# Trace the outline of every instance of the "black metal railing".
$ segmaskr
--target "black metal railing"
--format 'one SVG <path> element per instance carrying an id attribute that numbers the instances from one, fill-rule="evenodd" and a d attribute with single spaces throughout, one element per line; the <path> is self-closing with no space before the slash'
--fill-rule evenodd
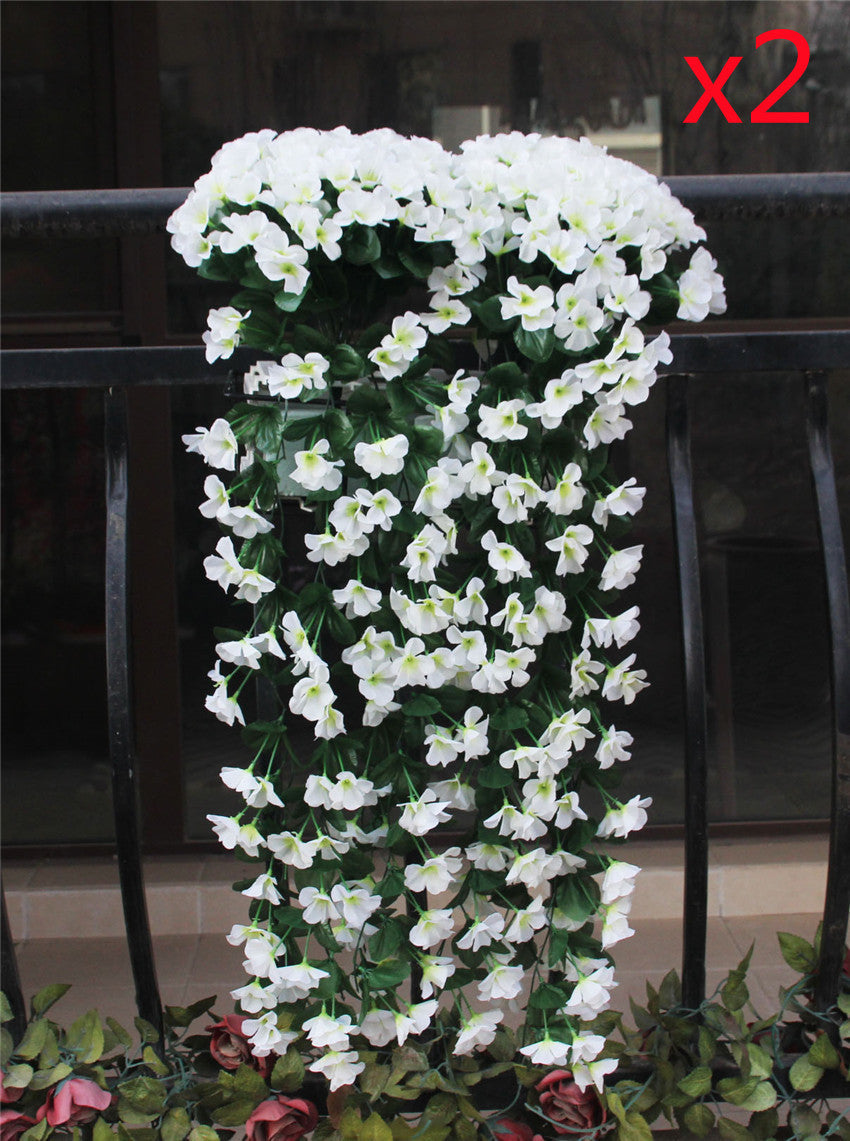
<path id="1" fill-rule="evenodd" d="M 689 393 L 691 377 L 703 374 L 797 372 L 804 384 L 809 462 L 813 480 L 829 610 L 833 725 L 829 863 L 815 1001 L 825 1010 L 838 992 L 850 900 L 850 606 L 834 469 L 829 445 L 826 375 L 850 367 L 850 330 L 796 332 L 707 333 L 674 336 L 675 371 L 667 375 L 667 440 L 684 651 L 686 788 L 683 1004 L 694 1009 L 705 996 L 708 860 L 705 655 L 697 538 L 690 460 Z M 239 349 L 225 365 L 208 366 L 198 347 L 160 347 L 5 350 L 2 355 L 3 389 L 92 388 L 104 390 L 106 409 L 106 617 L 109 733 L 121 889 L 139 1013 L 161 1028 L 160 1000 L 145 899 L 137 815 L 128 603 L 128 436 L 125 405 L 128 389 L 145 386 L 224 385 L 227 372 L 249 367 L 255 354 Z M 2 195 L 4 234 L 103 236 L 164 230 L 166 215 L 183 200 L 187 191 L 170 189 Z M 850 215 L 850 175 L 790 175 L 668 180 L 673 191 L 698 212 L 699 220 L 729 216 Z M 3 977 L 20 1029 L 24 1014 L 11 935 L 4 906 L 2 917 Z"/>

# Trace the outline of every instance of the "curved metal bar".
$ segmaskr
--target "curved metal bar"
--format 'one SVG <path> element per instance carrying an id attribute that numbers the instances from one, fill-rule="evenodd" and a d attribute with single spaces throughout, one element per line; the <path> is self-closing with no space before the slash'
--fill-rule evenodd
<path id="1" fill-rule="evenodd" d="M 0 947 L 0 968 L 2 968 L 2 988 L 9 1002 L 13 1016 L 10 1028 L 14 1041 L 19 1042 L 23 1036 L 26 1024 L 26 1009 L 22 993 L 16 955 L 7 910 L 4 890 L 0 886 L 0 925 L 2 929 L 2 943 Z"/>
<path id="2" fill-rule="evenodd" d="M 831 678 L 833 713 L 833 778 L 828 871 L 818 974 L 815 983 L 815 1002 L 817 1010 L 828 1010 L 834 1003 L 838 993 L 850 907 L 850 598 L 834 470 L 828 428 L 827 377 L 822 371 L 805 375 L 806 423 L 810 465 L 817 504 L 818 526 L 823 554 L 830 622 Z"/>
<path id="3" fill-rule="evenodd" d="M 167 217 L 184 201 L 191 188 L 151 188 L 8 192 L 0 195 L 2 235 L 10 237 L 31 236 L 99 237 L 164 232 Z M 671 190 L 702 221 L 727 218 L 850 217 L 850 174 L 841 172 L 800 173 L 691 176 L 672 176 L 664 180 Z"/>
<path id="4" fill-rule="evenodd" d="M 112 765 L 112 784 L 118 863 L 126 932 L 139 1014 L 163 1034 L 162 1013 L 144 888 L 137 801 L 132 692 L 130 669 L 128 530 L 128 443 L 126 390 L 120 389 L 105 394 L 106 516 L 106 598 L 105 602 L 109 748 Z"/>
<path id="5" fill-rule="evenodd" d="M 677 561 L 684 657 L 685 703 L 685 874 L 683 920 L 682 1002 L 685 1007 L 696 1008 L 705 997 L 705 958 L 707 927 L 708 859 L 707 785 L 706 747 L 707 717 L 704 639 L 701 603 L 699 563 L 691 468 L 689 419 L 687 402 L 689 375 L 674 375 L 667 378 L 667 448 L 673 512 L 673 528 Z"/>

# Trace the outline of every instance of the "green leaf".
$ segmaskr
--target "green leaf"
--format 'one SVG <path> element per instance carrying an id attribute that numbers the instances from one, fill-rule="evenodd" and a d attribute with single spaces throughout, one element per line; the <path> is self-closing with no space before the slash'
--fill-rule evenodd
<path id="1" fill-rule="evenodd" d="M 88 1064 L 97 1061 L 103 1053 L 104 1041 L 103 1031 L 98 1012 L 92 1008 L 73 1022 L 67 1033 L 67 1047 L 75 1052 L 79 1061 Z"/>
<path id="2" fill-rule="evenodd" d="M 134 1017 L 134 1024 L 140 1036 L 143 1043 L 158 1043 L 159 1037 L 157 1030 L 151 1023 L 140 1017 Z"/>
<path id="3" fill-rule="evenodd" d="M 802 1137 L 819 1136 L 821 1129 L 821 1124 L 819 1116 L 810 1106 L 800 1103 L 791 1105 L 788 1121 L 796 1136 Z"/>
<path id="4" fill-rule="evenodd" d="M 114 1134 L 111 1126 L 101 1116 L 97 1116 L 94 1122 L 93 1129 L 93 1141 L 114 1141 Z"/>
<path id="5" fill-rule="evenodd" d="M 190 1131 L 191 1123 L 187 1110 L 179 1106 L 169 1110 L 161 1123 L 160 1130 L 162 1141 L 182 1141 Z"/>
<path id="6" fill-rule="evenodd" d="M 117 1088 L 117 1092 L 134 1108 L 148 1114 L 157 1113 L 163 1109 L 166 1098 L 166 1091 L 162 1083 L 154 1077 L 142 1075 L 120 1083 Z"/>
<path id="7" fill-rule="evenodd" d="M 514 783 L 514 773 L 510 770 L 504 768 L 496 761 L 480 771 L 477 779 L 478 784 L 486 788 L 495 789 L 505 788 Z"/>
<path id="8" fill-rule="evenodd" d="M 812 1064 L 823 1069 L 837 1069 L 841 1064 L 839 1055 L 834 1046 L 825 1033 L 821 1033 L 815 1040 L 808 1052 L 807 1057 Z"/>
<path id="9" fill-rule="evenodd" d="M 810 974 L 817 968 L 817 956 L 814 947 L 801 937 L 787 932 L 778 932 L 777 936 L 782 956 L 786 963 L 793 969 L 801 974 Z"/>
<path id="10" fill-rule="evenodd" d="M 710 1062 L 714 1057 L 717 1050 L 717 1038 L 704 1026 L 700 1026 L 698 1037 L 698 1052 L 701 1063 Z"/>
<path id="11" fill-rule="evenodd" d="M 685 1127 L 698 1137 L 706 1136 L 714 1126 L 715 1120 L 714 1115 L 707 1105 L 700 1103 L 688 1106 L 683 1115 L 683 1120 Z"/>
<path id="12" fill-rule="evenodd" d="M 440 711 L 441 705 L 437 698 L 426 694 L 421 694 L 402 705 L 402 714 L 407 717 L 418 717 L 431 716 Z"/>
<path id="13" fill-rule="evenodd" d="M 48 1134 L 51 1130 L 46 1117 L 20 1135 L 22 1141 L 42 1141 Z"/>
<path id="14" fill-rule="evenodd" d="M 393 1141 L 392 1129 L 387 1124 L 378 1114 L 372 1113 L 369 1118 L 365 1121 L 359 1131 L 358 1135 L 359 1141 Z"/>
<path id="15" fill-rule="evenodd" d="M 709 1066 L 699 1066 L 688 1074 L 677 1083 L 679 1089 L 692 1098 L 699 1098 L 710 1092 L 712 1085 L 712 1072 Z"/>
<path id="16" fill-rule="evenodd" d="M 5 993 L 0 990 L 0 1023 L 4 1023 L 13 1019 L 14 1015 L 11 1006 Z"/>
<path id="17" fill-rule="evenodd" d="M 310 284 L 309 282 L 299 294 L 294 294 L 285 289 L 282 289 L 274 295 L 274 301 L 277 308 L 284 312 L 295 312 L 300 306 L 310 289 Z"/>
<path id="18" fill-rule="evenodd" d="M 354 429 L 348 416 L 341 409 L 331 409 L 324 418 L 325 431 L 333 449 L 337 452 L 349 442 L 354 434 Z"/>
<path id="19" fill-rule="evenodd" d="M 658 993 L 660 1002 L 663 1007 L 669 1009 L 678 1006 L 681 1001 L 681 984 L 676 970 L 670 970 L 665 976 L 661 983 Z"/>
<path id="20" fill-rule="evenodd" d="M 748 1123 L 748 1128 L 757 1141 L 768 1141 L 775 1136 L 779 1125 L 779 1117 L 775 1108 L 771 1108 L 753 1113 Z"/>
<path id="21" fill-rule="evenodd" d="M 294 1092 L 300 1088 L 304 1080 L 305 1069 L 303 1061 L 297 1050 L 290 1048 L 282 1057 L 278 1058 L 271 1075 L 271 1088 L 287 1093 Z"/>
<path id="22" fill-rule="evenodd" d="M 471 305 L 476 319 L 487 331 L 498 333 L 504 332 L 511 327 L 511 321 L 516 319 L 507 320 L 502 317 L 501 300 L 500 296 L 492 296 L 482 303 Z"/>
<path id="23" fill-rule="evenodd" d="M 143 1059 L 148 1068 L 156 1075 L 161 1077 L 166 1075 L 171 1072 L 169 1067 L 155 1052 L 151 1046 L 146 1046 L 143 1051 Z"/>
<path id="24" fill-rule="evenodd" d="M 521 353 L 530 360 L 536 363 L 543 363 L 550 358 L 554 350 L 556 342 L 552 328 L 542 329 L 530 331 L 523 328 L 521 324 L 515 329 L 513 336 L 514 342 Z"/>
<path id="25" fill-rule="evenodd" d="M 750 1141 L 752 1135 L 748 1129 L 738 1123 L 727 1118 L 721 1117 L 717 1123 L 719 1133 L 723 1141 Z"/>
<path id="26" fill-rule="evenodd" d="M 652 1132 L 645 1118 L 639 1113 L 635 1111 L 628 1111 L 625 1116 L 625 1120 L 620 1123 L 617 1133 L 618 1141 L 652 1141 Z"/>
<path id="27" fill-rule="evenodd" d="M 223 1106 L 211 1110 L 210 1115 L 214 1121 L 221 1125 L 233 1127 L 243 1125 L 256 1107 L 256 1101 L 244 1099 L 237 1099 Z"/>
<path id="28" fill-rule="evenodd" d="M 751 1094 L 745 1100 L 734 1103 L 741 1108 L 753 1112 L 758 1112 L 768 1110 L 774 1107 L 777 1101 L 777 1091 L 769 1081 L 760 1081 Z"/>
<path id="29" fill-rule="evenodd" d="M 190 1132 L 188 1141 L 219 1141 L 219 1134 L 211 1127 L 204 1125 L 195 1125 Z"/>
<path id="30" fill-rule="evenodd" d="M 107 1017 L 106 1020 L 107 1025 L 117 1040 L 125 1049 L 129 1049 L 132 1045 L 132 1038 L 126 1029 L 112 1017 Z"/>
<path id="31" fill-rule="evenodd" d="M 799 1092 L 807 1092 L 813 1089 L 820 1080 L 824 1072 L 822 1068 L 813 1064 L 805 1054 L 794 1062 L 789 1073 L 789 1078 L 793 1088 Z"/>
<path id="32" fill-rule="evenodd" d="M 36 1019 L 27 1026 L 23 1039 L 15 1051 L 16 1055 L 26 1060 L 31 1060 L 40 1054 L 46 1040 L 49 1028 L 48 1022 L 43 1019 Z"/>
<path id="33" fill-rule="evenodd" d="M 533 1009 L 551 1010 L 556 1009 L 564 1005 L 569 997 L 563 988 L 550 983 L 544 983 L 531 994 L 527 1005 Z"/>
<path id="34" fill-rule="evenodd" d="M 233 1075 L 233 1088 L 236 1093 L 247 1098 L 252 1098 L 256 1101 L 262 1100 L 268 1096 L 268 1087 L 258 1071 L 243 1062 Z"/>
<path id="35" fill-rule="evenodd" d="M 355 223 L 347 227 L 340 242 L 345 260 L 355 265 L 364 265 L 376 261 L 381 255 L 381 243 L 375 229 Z"/>
<path id="36" fill-rule="evenodd" d="M 528 725 L 529 718 L 526 710 L 516 705 L 507 705 L 492 715 L 489 721 L 489 728 L 508 731 L 523 728 Z"/>
<path id="37" fill-rule="evenodd" d="M 53 984 L 47 986 L 38 992 L 32 1000 L 32 1008 L 35 1015 L 41 1015 L 45 1012 L 60 999 L 65 995 L 70 988 L 70 984 Z"/>
<path id="38" fill-rule="evenodd" d="M 34 1090 L 46 1089 L 57 1084 L 73 1072 L 71 1067 L 66 1063 L 61 1062 L 47 1069 L 41 1070 L 35 1073 L 29 1084 L 30 1088 Z"/>
<path id="39" fill-rule="evenodd" d="M 372 958 L 375 962 L 379 962 L 392 956 L 405 941 L 405 930 L 397 920 L 391 919 L 382 924 L 377 934 L 373 936 L 369 942 L 369 951 Z"/>
<path id="40" fill-rule="evenodd" d="M 840 994 L 837 999 L 837 1005 L 839 1010 L 850 1018 L 850 992 Z"/>
<path id="41" fill-rule="evenodd" d="M 394 988 L 409 977 L 411 969 L 410 964 L 405 960 L 390 960 L 364 972 L 364 975 L 370 990 L 380 991 Z"/>
<path id="42" fill-rule="evenodd" d="M 339 380 L 349 380 L 356 379 L 366 374 L 368 370 L 365 360 L 353 347 L 347 344 L 339 344 L 334 349 L 330 359 L 331 372 Z"/>
<path id="43" fill-rule="evenodd" d="M 721 996 L 724 1003 L 729 1010 L 733 1012 L 742 1009 L 749 999 L 749 992 L 742 975 L 737 970 L 731 972 L 721 989 Z"/>

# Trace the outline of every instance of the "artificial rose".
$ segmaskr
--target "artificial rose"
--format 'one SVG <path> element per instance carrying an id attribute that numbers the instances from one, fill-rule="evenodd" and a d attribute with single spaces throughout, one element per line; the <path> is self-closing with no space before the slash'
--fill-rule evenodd
<path id="1" fill-rule="evenodd" d="M 247 1120 L 245 1126 L 248 1141 L 296 1141 L 304 1135 L 314 1129 L 318 1121 L 318 1111 L 313 1103 L 304 1099 L 280 1095 L 262 1102 L 253 1112 Z"/>
<path id="2" fill-rule="evenodd" d="M 0 1141 L 17 1141 L 20 1135 L 36 1123 L 35 1119 L 12 1109 L 1 1109 L 0 1114 Z"/>
<path id="3" fill-rule="evenodd" d="M 84 1078 L 72 1078 L 63 1082 L 50 1092 L 46 1101 L 37 1112 L 37 1120 L 41 1120 L 46 1116 L 48 1124 L 53 1127 L 66 1125 L 75 1126 L 93 1121 L 99 1111 L 105 1110 L 112 1103 L 112 1095 L 92 1081 Z"/>
<path id="4" fill-rule="evenodd" d="M 498 1141 L 544 1141 L 540 1135 L 534 1133 L 531 1127 L 524 1123 L 505 1118 L 501 1118 L 492 1126 L 492 1130 Z"/>
<path id="5" fill-rule="evenodd" d="M 558 1069 L 551 1072 L 537 1084 L 536 1089 L 540 1095 L 540 1106 L 552 1123 L 561 1122 L 567 1127 L 554 1125 L 555 1131 L 561 1134 L 578 1130 L 586 1131 L 603 1125 L 608 1115 L 593 1085 L 581 1090 L 574 1080 L 570 1071 Z"/>
<path id="6" fill-rule="evenodd" d="M 0 1104 L 5 1104 L 12 1103 L 20 1099 L 24 1092 L 24 1087 L 15 1087 L 6 1085 L 6 1077 L 5 1072 L 0 1067 Z"/>
<path id="7" fill-rule="evenodd" d="M 247 1064 L 258 1070 L 263 1078 L 267 1080 L 270 1076 L 275 1062 L 275 1056 L 256 1057 L 252 1052 L 248 1038 L 243 1031 L 244 1016 L 232 1014 L 226 1016 L 215 1024 L 210 1025 L 205 1028 L 211 1034 L 209 1049 L 214 1060 L 224 1069 L 235 1070 L 242 1064 Z"/>

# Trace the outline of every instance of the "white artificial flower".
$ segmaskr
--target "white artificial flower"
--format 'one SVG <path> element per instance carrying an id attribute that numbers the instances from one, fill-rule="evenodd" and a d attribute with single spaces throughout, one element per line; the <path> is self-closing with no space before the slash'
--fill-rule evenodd
<path id="1" fill-rule="evenodd" d="M 641 562 L 643 551 L 643 545 L 638 545 L 618 551 L 612 551 L 603 568 L 600 581 L 600 589 L 604 591 L 616 589 L 622 589 L 634 583 L 636 574 Z"/>
<path id="2" fill-rule="evenodd" d="M 409 940 L 411 944 L 426 951 L 438 946 L 452 936 L 454 928 L 453 916 L 451 910 L 445 909 L 421 911 L 418 920 L 409 933 Z"/>
<path id="3" fill-rule="evenodd" d="M 553 304 L 555 297 L 551 288 L 545 285 L 532 288 L 520 282 L 516 276 L 510 276 L 506 285 L 508 296 L 501 297 L 501 316 L 505 320 L 520 316 L 522 328 L 528 331 L 550 328 L 553 324 L 555 319 L 555 310 Z"/>
<path id="4" fill-rule="evenodd" d="M 624 805 L 620 803 L 610 806 L 597 829 L 597 836 L 604 838 L 612 836 L 622 838 L 626 837 L 630 832 L 639 830 L 644 826 L 648 818 L 645 809 L 652 804 L 652 798 L 641 798 L 636 795 Z"/>
<path id="5" fill-rule="evenodd" d="M 479 409 L 479 420 L 478 431 L 479 435 L 493 442 L 500 442 L 524 439 L 528 433 L 528 428 L 519 422 L 518 417 L 525 407 L 524 402 L 520 399 L 502 400 L 494 407 L 482 404 Z"/>
<path id="6" fill-rule="evenodd" d="M 358 1060 L 359 1056 L 356 1051 L 337 1051 L 331 1050 L 310 1064 L 308 1070 L 321 1074 L 329 1081 L 329 1090 L 332 1092 L 342 1087 L 353 1084 L 354 1080 L 365 1068 L 365 1063 Z"/>
<path id="7" fill-rule="evenodd" d="M 408 437 L 402 434 L 397 435 L 379 440 L 373 444 L 359 443 L 355 445 L 354 454 L 355 462 L 372 478 L 377 478 L 382 475 L 397 475 L 403 470 L 405 457 L 409 448 Z"/>
<path id="8" fill-rule="evenodd" d="M 303 450 L 295 453 L 295 467 L 290 474 L 293 480 L 309 491 L 327 490 L 333 491 L 340 487 L 343 475 L 338 469 L 343 466 L 343 460 L 329 460 L 325 458 L 330 449 L 330 442 L 325 439 L 319 439 L 310 450 Z"/>
<path id="9" fill-rule="evenodd" d="M 498 1009 L 471 1014 L 467 1019 L 462 1020 L 460 1032 L 452 1054 L 460 1056 L 470 1054 L 477 1048 L 487 1046 L 495 1039 L 497 1031 L 503 1020 L 504 1016 L 503 1011 Z"/>

